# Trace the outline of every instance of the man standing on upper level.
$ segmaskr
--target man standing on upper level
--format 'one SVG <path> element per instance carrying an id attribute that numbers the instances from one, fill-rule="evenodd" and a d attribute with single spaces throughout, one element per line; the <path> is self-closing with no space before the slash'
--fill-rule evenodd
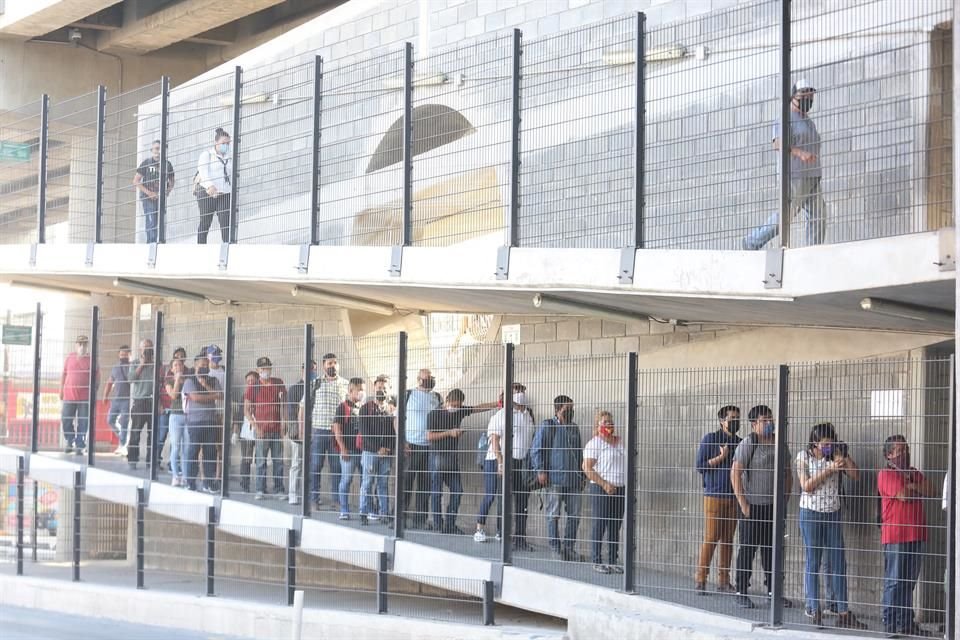
<path id="1" fill-rule="evenodd" d="M 794 217 L 799 209 L 803 211 L 804 233 L 804 245 L 809 246 L 823 243 L 826 229 L 826 209 L 821 190 L 821 139 L 815 124 L 808 114 L 813 104 L 816 90 L 805 78 L 794 83 L 790 114 L 790 133 L 791 139 L 790 160 L 790 220 Z M 752 230 L 742 241 L 742 247 L 747 250 L 759 250 L 779 232 L 779 212 L 775 212 L 763 225 Z M 780 149 L 779 121 L 773 125 L 773 149 Z"/>
<path id="2" fill-rule="evenodd" d="M 84 449 L 88 422 L 89 388 L 91 364 L 91 358 L 88 352 L 88 338 L 82 335 L 77 337 L 75 345 L 75 352 L 70 354 L 65 360 L 61 378 L 60 391 L 60 398 L 62 402 L 62 422 L 63 436 L 66 443 L 65 453 L 74 453 L 81 455 Z"/>
<path id="3" fill-rule="evenodd" d="M 159 232 L 159 224 L 160 168 L 161 142 L 155 139 L 151 146 L 151 157 L 144 160 L 137 169 L 134 177 L 133 183 L 137 190 L 145 218 L 145 232 L 147 243 L 158 243 Z M 172 165 L 168 159 L 166 165 L 166 196 L 171 192 L 175 184 L 175 173 Z"/>

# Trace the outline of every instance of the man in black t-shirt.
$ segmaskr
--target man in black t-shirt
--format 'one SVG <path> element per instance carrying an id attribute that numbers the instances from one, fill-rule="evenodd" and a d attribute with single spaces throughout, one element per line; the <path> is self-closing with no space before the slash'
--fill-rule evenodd
<path id="1" fill-rule="evenodd" d="M 158 214 L 159 210 L 160 158 L 161 144 L 159 140 L 155 140 L 151 147 L 151 157 L 142 161 L 136 171 L 133 181 L 138 193 L 145 217 L 145 232 L 148 243 L 156 243 L 158 239 Z M 175 174 L 172 164 L 167 160 L 166 165 L 166 196 L 172 191 L 175 183 Z"/>
<path id="2" fill-rule="evenodd" d="M 365 384 L 363 378 L 350 378 L 346 400 L 339 405 L 332 425 L 332 429 L 340 457 L 341 472 L 339 487 L 340 520 L 350 520 L 349 497 L 353 476 L 360 462 L 360 451 L 357 426 L 360 410 L 365 392 Z"/>
<path id="3" fill-rule="evenodd" d="M 472 406 L 464 406 L 465 395 L 461 389 L 452 389 L 447 395 L 444 404 L 440 407 L 431 411 L 427 417 L 427 438 L 430 444 L 429 461 L 431 484 L 431 509 L 433 513 L 433 531 L 463 535 L 465 533 L 456 527 L 456 520 L 462 494 L 462 485 L 458 460 L 459 450 L 458 443 L 463 430 L 460 426 L 463 420 L 473 413 L 491 410 L 497 407 L 495 402 Z M 445 519 L 442 510 L 442 495 L 444 483 L 448 488 L 450 496 Z"/>

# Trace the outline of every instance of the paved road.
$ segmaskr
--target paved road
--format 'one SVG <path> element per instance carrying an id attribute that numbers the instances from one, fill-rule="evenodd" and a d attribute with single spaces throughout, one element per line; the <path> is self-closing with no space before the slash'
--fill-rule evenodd
<path id="1" fill-rule="evenodd" d="M 170 640 L 241 640 L 236 638 L 213 634 L 192 632 L 160 627 L 122 623 L 109 620 L 5 606 L 0 606 L 0 636 L 5 640 L 90 640 Z"/>

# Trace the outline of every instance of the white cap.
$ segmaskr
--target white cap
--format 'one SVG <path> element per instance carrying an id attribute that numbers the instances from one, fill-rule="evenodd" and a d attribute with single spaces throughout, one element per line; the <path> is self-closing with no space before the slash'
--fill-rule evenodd
<path id="1" fill-rule="evenodd" d="M 815 90 L 814 86 L 805 78 L 801 78 L 794 83 L 793 88 L 793 93 L 805 90 Z"/>
<path id="2" fill-rule="evenodd" d="M 528 401 L 526 395 L 522 392 L 518 392 L 513 395 L 513 404 L 515 405 L 528 406 Z"/>

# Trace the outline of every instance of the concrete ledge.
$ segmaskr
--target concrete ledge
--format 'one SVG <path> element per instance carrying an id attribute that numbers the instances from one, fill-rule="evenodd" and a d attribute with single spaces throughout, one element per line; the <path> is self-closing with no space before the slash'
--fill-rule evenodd
<path id="1" fill-rule="evenodd" d="M 74 474 L 78 471 L 83 471 L 83 467 L 79 464 L 38 454 L 33 454 L 28 457 L 27 464 L 27 473 L 31 479 L 49 483 L 64 487 L 72 488 L 74 483 Z"/>
<path id="2" fill-rule="evenodd" d="M 176 519 L 203 525 L 207 524 L 207 508 L 217 505 L 218 497 L 211 495 L 169 486 L 158 483 L 151 483 L 150 488 L 147 508 L 151 511 Z"/>
<path id="3" fill-rule="evenodd" d="M 146 623 L 200 632 L 254 638 L 258 640 L 278 640 L 290 637 L 292 608 L 218 597 L 212 598 L 122 588 L 25 577 L 0 576 L 0 604 L 30 608 L 42 611 L 70 613 L 140 624 Z M 375 615 L 309 608 L 304 610 L 302 636 L 311 640 L 385 640 L 563 640 L 563 632 L 516 626 L 499 626 L 489 627 L 404 618 L 393 615 Z"/>
<path id="4" fill-rule="evenodd" d="M 449 590 L 456 590 L 456 586 L 449 581 L 452 579 L 490 580 L 496 583 L 500 581 L 501 564 L 444 550 L 437 549 L 420 544 L 398 540 L 395 544 L 394 562 L 392 572 L 408 576 L 416 581 Z"/>
<path id="5" fill-rule="evenodd" d="M 330 523 L 314 520 L 303 520 L 300 537 L 300 548 L 304 553 L 321 557 L 327 557 L 336 560 L 340 557 L 336 554 L 326 556 L 323 552 L 362 552 L 393 553 L 392 539 L 373 533 L 356 530 Z"/>
<path id="6" fill-rule="evenodd" d="M 26 457 L 25 451 L 5 446 L 0 446 L 0 472 L 4 473 L 15 474 L 17 470 L 17 460 L 21 457 Z"/>
<path id="7" fill-rule="evenodd" d="M 221 501 L 219 513 L 218 528 L 228 533 L 244 538 L 251 539 L 274 545 L 278 544 L 278 535 L 279 531 L 299 530 L 299 517 L 291 514 L 227 499 Z"/>
<path id="8" fill-rule="evenodd" d="M 132 507 L 136 507 L 137 489 L 145 487 L 145 480 L 88 466 L 85 473 L 84 493 L 90 496 L 112 502 L 126 505 Z"/>

